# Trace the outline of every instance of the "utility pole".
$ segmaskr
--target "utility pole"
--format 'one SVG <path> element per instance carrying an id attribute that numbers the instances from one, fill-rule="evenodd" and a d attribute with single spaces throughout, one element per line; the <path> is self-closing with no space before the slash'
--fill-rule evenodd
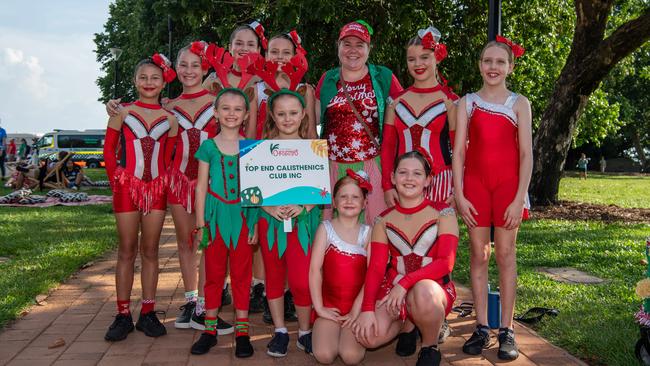
<path id="1" fill-rule="evenodd" d="M 496 36 L 501 34 L 501 0 L 489 0 L 488 25 L 488 41 L 492 41 L 496 39 Z"/>

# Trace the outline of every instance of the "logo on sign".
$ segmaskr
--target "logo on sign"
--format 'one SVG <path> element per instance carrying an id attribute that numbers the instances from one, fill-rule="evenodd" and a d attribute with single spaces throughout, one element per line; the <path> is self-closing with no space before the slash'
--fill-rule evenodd
<path id="1" fill-rule="evenodd" d="M 270 144 L 269 147 L 271 155 L 276 156 L 299 156 L 298 149 L 296 149 L 280 148 L 279 144 Z"/>

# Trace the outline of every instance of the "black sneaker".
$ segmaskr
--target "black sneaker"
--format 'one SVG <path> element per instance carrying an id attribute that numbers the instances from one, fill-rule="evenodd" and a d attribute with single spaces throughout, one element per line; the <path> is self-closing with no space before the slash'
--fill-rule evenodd
<path id="1" fill-rule="evenodd" d="M 309 333 L 299 337 L 296 343 L 297 348 L 303 351 L 308 354 L 312 354 L 312 334 L 311 332 Z"/>
<path id="2" fill-rule="evenodd" d="M 232 296 L 231 296 L 229 291 L 228 290 L 229 286 L 227 283 L 226 286 L 223 288 L 222 295 L 221 307 L 226 306 L 232 304 Z"/>
<path id="3" fill-rule="evenodd" d="M 265 310 L 263 302 L 264 302 L 264 284 L 259 283 L 253 287 L 250 295 L 249 304 L 249 313 L 261 313 Z"/>
<path id="4" fill-rule="evenodd" d="M 218 335 L 225 335 L 230 334 L 234 332 L 234 326 L 229 323 L 225 321 L 221 318 L 217 316 L 217 327 L 216 325 Z"/>
<path id="5" fill-rule="evenodd" d="M 396 345 L 395 352 L 398 356 L 403 357 L 407 357 L 412 355 L 416 352 L 417 344 L 417 338 L 418 330 L 416 326 L 412 331 L 407 333 L 406 332 L 398 334 L 398 341 Z"/>
<path id="6" fill-rule="evenodd" d="M 193 312 L 191 318 L 190 323 L 189 323 L 191 328 L 202 331 L 206 330 L 205 329 L 205 311 L 200 314 L 196 314 L 196 312 Z"/>
<path id="7" fill-rule="evenodd" d="M 298 319 L 296 314 L 296 310 L 292 295 L 290 291 L 286 291 L 284 294 L 284 320 L 287 321 L 297 321 Z"/>
<path id="8" fill-rule="evenodd" d="M 472 355 L 477 355 L 481 354 L 483 349 L 487 349 L 492 345 L 489 330 L 487 326 L 478 325 L 476 330 L 474 331 L 472 335 L 464 344 L 462 349 L 464 353 Z"/>
<path id="9" fill-rule="evenodd" d="M 191 354 L 199 355 L 207 353 L 211 348 L 217 344 L 217 337 L 218 336 L 206 333 L 202 333 L 199 339 L 192 345 L 191 350 Z"/>
<path id="10" fill-rule="evenodd" d="M 267 298 L 268 297 L 264 296 L 263 301 L 264 310 L 262 318 L 264 323 L 270 325 L 274 324 L 273 323 L 272 315 L 271 314 L 270 309 Z"/>
<path id="11" fill-rule="evenodd" d="M 287 351 L 289 342 L 289 334 L 280 332 L 275 332 L 273 337 L 267 346 L 267 354 L 273 357 L 284 357 L 287 355 Z"/>
<path id="12" fill-rule="evenodd" d="M 126 339 L 127 335 L 134 330 L 133 320 L 131 314 L 123 315 L 125 314 L 117 314 L 113 322 L 110 326 L 105 336 L 105 340 L 113 342 L 116 341 L 120 341 Z"/>
<path id="13" fill-rule="evenodd" d="M 519 356 L 518 348 L 515 341 L 514 331 L 509 328 L 500 328 L 498 337 L 499 345 L 498 354 L 498 358 L 504 360 L 514 360 Z"/>
<path id="14" fill-rule="evenodd" d="M 183 329 L 187 329 L 191 328 L 190 323 L 192 316 L 195 310 L 196 303 L 191 301 L 180 307 L 181 313 L 178 315 L 174 324 L 175 328 Z"/>
<path id="15" fill-rule="evenodd" d="M 135 328 L 140 331 L 143 331 L 146 336 L 153 337 L 159 337 L 166 334 L 166 329 L 162 323 L 158 319 L 155 311 L 151 311 L 145 314 L 140 314 L 139 318 L 136 324 Z"/>
<path id="16" fill-rule="evenodd" d="M 440 344 L 444 343 L 449 336 L 451 332 L 451 330 L 448 323 L 446 319 L 444 319 L 443 323 L 442 323 L 438 339 L 438 344 Z"/>
<path id="17" fill-rule="evenodd" d="M 441 362 L 441 354 L 437 347 L 438 346 L 429 346 L 427 347 L 422 347 L 418 355 L 418 359 L 415 366 L 439 366 Z"/>
<path id="18" fill-rule="evenodd" d="M 239 358 L 246 358 L 250 357 L 254 354 L 254 350 L 252 345 L 250 341 L 250 336 L 239 336 L 234 340 L 236 341 L 235 352 L 235 356 Z"/>

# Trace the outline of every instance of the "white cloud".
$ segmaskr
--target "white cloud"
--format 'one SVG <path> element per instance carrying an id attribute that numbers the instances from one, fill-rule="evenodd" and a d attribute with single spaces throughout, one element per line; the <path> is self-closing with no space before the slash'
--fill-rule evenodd
<path id="1" fill-rule="evenodd" d="M 25 56 L 22 50 L 10 48 L 0 49 L 0 51 L 3 55 L 3 62 L 0 62 L 0 74 L 4 75 L 6 79 L 1 82 L 16 86 L 12 92 L 15 92 L 15 88 L 21 89 L 34 99 L 41 101 L 46 97 L 50 88 L 43 79 L 43 75 L 45 71 L 37 57 L 33 56 Z"/>
<path id="2" fill-rule="evenodd" d="M 98 100 L 99 90 L 95 82 L 100 75 L 100 66 L 95 59 L 93 33 L 101 31 L 108 14 L 108 0 L 90 2 L 65 0 L 50 8 L 30 9 L 31 3 L 15 0 L 3 5 L 3 11 L 0 16 L 0 115 L 2 126 L 9 133 L 44 133 L 56 128 L 69 129 L 105 128 L 107 117 L 103 106 Z M 67 19 L 64 25 L 54 19 Z M 79 17 L 81 13 L 87 15 Z"/>

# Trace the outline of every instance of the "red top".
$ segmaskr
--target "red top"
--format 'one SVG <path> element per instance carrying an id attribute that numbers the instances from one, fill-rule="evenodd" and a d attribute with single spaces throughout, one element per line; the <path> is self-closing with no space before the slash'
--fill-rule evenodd
<path id="1" fill-rule="evenodd" d="M 431 172 L 435 175 L 446 169 L 451 169 L 451 141 L 446 106 L 442 99 L 435 100 L 418 112 L 403 98 L 396 98 L 394 125 L 396 132 L 395 142 L 386 138 L 382 141 L 384 145 L 393 143 L 397 144 L 396 149 L 385 149 L 386 152 L 395 151 L 394 156 L 382 156 L 382 185 L 385 190 L 392 189 L 392 184 L 390 178 L 393 168 L 395 158 L 418 147 L 424 147 L 431 155 L 434 165 Z M 403 93 L 410 92 L 424 94 L 432 93 L 439 90 L 444 92 L 450 100 L 457 100 L 458 96 L 446 90 L 441 84 L 433 88 L 423 89 L 412 87 L 407 88 Z"/>
<path id="2" fill-rule="evenodd" d="M 121 154 L 120 164 L 128 173 L 145 182 L 151 181 L 164 174 L 166 169 L 164 158 L 165 147 L 170 129 L 169 116 L 163 115 L 149 124 L 146 123 L 146 119 L 135 111 L 131 110 L 124 119 L 121 129 Z M 156 109 L 160 109 L 160 105 L 154 108 L 149 105 L 142 103 L 136 101 L 134 104 L 144 108 Z"/>
<path id="3" fill-rule="evenodd" d="M 173 106 L 172 111 L 178 119 L 179 126 L 178 137 L 176 144 L 176 150 L 173 162 L 173 168 L 178 170 L 185 174 L 191 180 L 197 179 L 198 173 L 198 161 L 194 156 L 202 142 L 217 135 L 218 125 L 214 117 L 214 113 L 211 102 L 207 102 L 196 111 L 192 116 L 179 105 Z M 193 99 L 205 95 L 209 91 L 206 91 L 193 94 L 181 94 L 180 99 Z"/>
<path id="4" fill-rule="evenodd" d="M 329 159 L 334 161 L 348 163 L 368 160 L 377 156 L 379 152 L 350 107 L 343 91 L 340 79 L 337 83 L 338 93 L 327 106 L 320 106 L 327 109 L 326 114 L 328 122 L 325 126 L 325 135 L 329 143 L 330 154 Z M 375 137 L 379 139 L 379 124 L 376 98 L 369 73 L 356 82 L 347 82 L 349 93 L 354 105 L 363 118 Z M 315 94 L 318 98 L 323 80 L 322 77 Z"/>
<path id="5" fill-rule="evenodd" d="M 465 174 L 472 174 L 489 176 L 496 173 L 502 176 L 518 176 L 519 168 L 519 153 L 517 117 L 512 108 L 518 96 L 515 92 L 510 95 L 504 104 L 495 104 L 484 101 L 475 93 L 466 95 L 466 102 L 468 118 L 468 145 L 465 164 Z"/>
<path id="6" fill-rule="evenodd" d="M 393 284 L 398 284 L 408 290 L 422 279 L 431 279 L 443 284 L 445 279 L 451 272 L 454 265 L 458 240 L 456 236 L 449 234 L 438 235 L 437 219 L 429 219 L 423 224 L 411 239 L 403 231 L 389 220 L 384 221 L 388 243 L 373 242 L 371 248 L 371 255 L 368 267 L 362 306 L 362 311 L 374 311 L 380 287 L 384 279 Z M 443 203 L 433 203 L 426 199 L 419 205 L 412 208 L 403 208 L 398 205 L 385 211 L 380 215 L 383 219 L 395 211 L 408 215 L 429 215 L 429 212 L 423 212 L 428 206 L 440 211 L 441 217 L 453 211 L 450 207 Z M 390 263 L 387 271 L 386 263 Z M 453 240 L 447 240 L 449 235 Z"/>

